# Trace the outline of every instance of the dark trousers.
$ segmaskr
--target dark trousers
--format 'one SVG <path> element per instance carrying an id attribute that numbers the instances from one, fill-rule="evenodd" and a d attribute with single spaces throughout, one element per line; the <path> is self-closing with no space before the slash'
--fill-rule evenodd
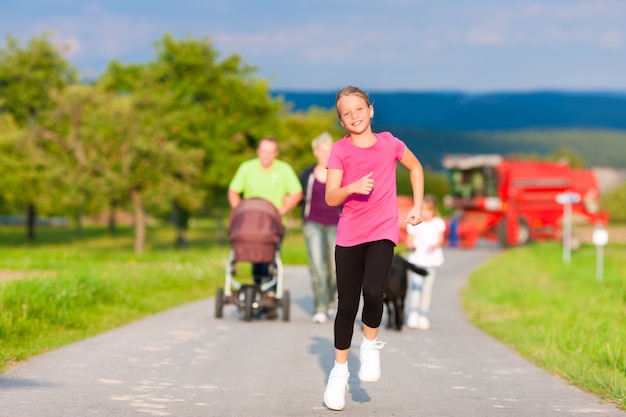
<path id="1" fill-rule="evenodd" d="M 254 279 L 255 283 L 259 285 L 261 284 L 263 278 L 269 278 L 270 274 L 269 272 L 269 268 L 270 264 L 268 263 L 253 263 L 252 268 L 252 272 Z"/>
<path id="2" fill-rule="evenodd" d="M 265 280 L 271 280 L 272 276 L 275 271 L 270 275 L 270 267 L 274 261 L 269 263 L 252 263 L 252 273 L 254 281 L 257 285 L 261 285 Z M 283 235 L 281 238 L 281 242 L 276 246 L 276 250 L 279 251 L 282 243 Z"/>
<path id="3" fill-rule="evenodd" d="M 336 349 L 343 350 L 350 348 L 354 326 L 362 291 L 363 297 L 362 323 L 369 327 L 376 328 L 380 326 L 383 312 L 383 297 L 384 285 L 391 266 L 395 244 L 389 240 L 380 240 L 349 247 L 336 246 L 335 251 L 337 274 L 338 306 L 337 314 L 334 325 L 335 338 L 334 343 Z"/>

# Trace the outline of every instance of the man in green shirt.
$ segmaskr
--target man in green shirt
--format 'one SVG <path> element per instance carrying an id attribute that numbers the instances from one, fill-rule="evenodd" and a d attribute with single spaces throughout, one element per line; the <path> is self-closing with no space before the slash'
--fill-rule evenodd
<path id="1" fill-rule="evenodd" d="M 277 139 L 266 137 L 261 140 L 257 149 L 257 158 L 243 162 L 239 167 L 228 188 L 228 200 L 232 209 L 236 208 L 243 198 L 263 198 L 273 203 L 279 212 L 283 216 L 298 205 L 302 197 L 302 186 L 296 173 L 288 163 L 277 159 L 279 152 Z M 267 264 L 255 264 L 252 269 L 256 284 L 260 284 L 261 278 L 267 275 Z"/>

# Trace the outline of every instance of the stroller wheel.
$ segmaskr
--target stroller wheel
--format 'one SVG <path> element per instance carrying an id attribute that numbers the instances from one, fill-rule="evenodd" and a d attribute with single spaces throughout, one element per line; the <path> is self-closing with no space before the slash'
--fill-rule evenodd
<path id="1" fill-rule="evenodd" d="M 223 307 L 224 303 L 224 292 L 223 288 L 219 287 L 218 287 L 216 292 L 215 303 L 215 318 L 222 318 Z"/>
<path id="2" fill-rule="evenodd" d="M 290 294 L 288 290 L 284 290 L 283 292 L 283 296 L 281 300 L 282 318 L 283 321 L 289 321 L 290 319 Z"/>
<path id="3" fill-rule="evenodd" d="M 255 288 L 251 286 L 245 287 L 244 295 L 245 299 L 244 310 L 244 320 L 249 322 L 252 318 L 253 312 L 253 304 L 255 301 Z"/>

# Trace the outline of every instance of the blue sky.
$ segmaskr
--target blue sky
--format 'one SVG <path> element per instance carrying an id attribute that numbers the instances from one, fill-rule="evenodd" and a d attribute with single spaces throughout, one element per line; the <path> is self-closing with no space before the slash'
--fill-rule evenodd
<path id="1" fill-rule="evenodd" d="M 269 80 L 271 88 L 307 91 L 332 91 L 350 83 L 368 90 L 419 91 L 448 90 L 471 92 L 556 90 L 611 90 L 626 91 L 626 0 L 281 0 L 0 0 L 0 27 L 3 45 L 8 33 L 24 42 L 48 30 L 54 43 L 70 45 L 66 57 L 87 78 L 98 76 L 112 59 L 126 63 L 147 62 L 155 58 L 154 44 L 167 32 L 178 38 L 209 38 L 223 59 L 232 54 L 240 55 L 245 62 L 258 68 L 256 76 Z"/>

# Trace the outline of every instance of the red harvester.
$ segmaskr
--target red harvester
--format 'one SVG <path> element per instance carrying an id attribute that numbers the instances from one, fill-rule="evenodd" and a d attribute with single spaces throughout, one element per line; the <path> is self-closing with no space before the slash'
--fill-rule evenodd
<path id="1" fill-rule="evenodd" d="M 456 210 L 448 225 L 448 239 L 451 246 L 473 247 L 481 236 L 496 241 L 503 247 L 524 244 L 532 240 L 555 239 L 560 236 L 564 203 L 571 204 L 573 214 L 586 219 L 593 224 L 607 224 L 607 215 L 599 211 L 599 190 L 594 174 L 590 171 L 570 168 L 566 163 L 511 159 L 506 159 L 499 155 L 446 155 L 441 163 L 448 172 L 451 188 L 451 195 L 445 198 L 444 204 Z"/>

